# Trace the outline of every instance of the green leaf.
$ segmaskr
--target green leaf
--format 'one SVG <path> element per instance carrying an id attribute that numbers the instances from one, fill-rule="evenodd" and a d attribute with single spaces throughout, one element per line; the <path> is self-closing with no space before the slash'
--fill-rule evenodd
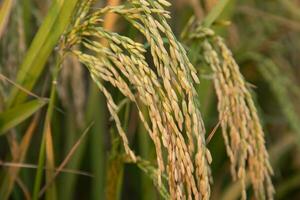
<path id="1" fill-rule="evenodd" d="M 32 100 L 32 101 L 21 104 L 10 109 L 1 113 L 0 116 L 0 135 L 2 135 L 6 133 L 6 131 L 14 127 L 22 122 L 29 117 L 46 104 L 46 101 L 40 100 Z"/>
<path id="2" fill-rule="evenodd" d="M 232 0 L 219 0 L 217 4 L 209 13 L 205 18 L 203 21 L 203 25 L 207 27 L 210 27 L 217 18 L 221 15 L 225 8 L 230 2 Z"/>
<path id="3" fill-rule="evenodd" d="M 53 2 L 48 14 L 42 24 L 33 40 L 20 68 L 19 73 L 18 71 L 16 83 L 31 91 L 41 74 L 43 70 L 47 60 L 58 41 L 60 37 L 68 25 L 71 19 L 71 16 L 78 0 L 57 0 Z M 19 90 L 17 88 L 13 88 L 7 103 L 8 107 L 12 106 L 25 101 L 27 95 L 23 93 Z"/>
<path id="4" fill-rule="evenodd" d="M 13 2 L 12 0 L 4 0 L 4 2 L 2 2 L 2 4 L 0 8 L 0 39 L 3 33 L 6 29 L 6 25 L 7 25 L 10 14 L 12 8 Z"/>

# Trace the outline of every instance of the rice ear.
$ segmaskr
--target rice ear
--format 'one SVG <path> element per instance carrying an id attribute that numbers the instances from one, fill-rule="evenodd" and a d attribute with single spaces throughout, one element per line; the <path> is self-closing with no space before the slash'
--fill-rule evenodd
<path id="1" fill-rule="evenodd" d="M 65 37 L 62 46 L 77 57 L 88 69 L 92 78 L 96 83 L 107 99 L 107 106 L 116 124 L 117 129 L 122 139 L 125 151 L 134 162 L 137 158 L 131 149 L 118 117 L 116 104 L 112 98 L 110 92 L 99 80 L 106 81 L 116 88 L 138 108 L 140 118 L 152 140 L 155 146 L 157 158 L 158 169 L 157 182 L 162 185 L 161 179 L 162 173 L 167 169 L 169 190 L 171 199 L 210 199 L 210 182 L 211 177 L 208 159 L 211 161 L 209 150 L 205 147 L 205 130 L 199 108 L 197 104 L 197 95 L 194 84 L 199 82 L 195 69 L 190 62 L 182 45 L 178 42 L 166 20 L 170 14 L 163 8 L 170 4 L 164 0 L 157 1 L 147 0 L 140 1 L 130 0 L 126 4 L 119 6 L 109 6 L 84 16 L 80 15 L 80 22 L 75 23 Z M 153 59 L 154 69 L 149 66 L 144 56 L 146 50 L 143 45 L 129 38 L 104 29 L 101 24 L 103 15 L 107 13 L 114 13 L 123 17 L 142 34 L 150 45 L 150 51 Z M 147 108 L 147 112 L 150 117 L 150 122 L 146 121 L 140 109 L 139 102 Z M 77 50 L 73 47 L 83 45 L 88 51 Z M 167 154 L 167 160 L 163 159 L 163 149 Z M 106 41 L 106 45 L 102 45 L 99 41 Z M 167 45 L 163 42 L 163 38 L 167 39 Z"/>
<path id="2" fill-rule="evenodd" d="M 204 50 L 204 56 L 206 61 L 214 72 L 214 76 L 213 80 L 218 100 L 219 119 L 221 122 L 222 131 L 228 155 L 232 164 L 231 169 L 234 180 L 240 180 L 243 188 L 242 194 L 242 198 L 246 200 L 246 174 L 247 172 L 250 176 L 255 195 L 257 199 L 273 199 L 274 189 L 271 180 L 271 176 L 273 173 L 269 160 L 268 153 L 265 146 L 264 133 L 252 98 L 249 90 L 236 62 L 233 57 L 231 52 L 220 37 L 215 35 L 213 31 L 206 28 L 198 27 L 196 31 L 190 37 L 193 39 L 203 39 L 202 45 Z"/>

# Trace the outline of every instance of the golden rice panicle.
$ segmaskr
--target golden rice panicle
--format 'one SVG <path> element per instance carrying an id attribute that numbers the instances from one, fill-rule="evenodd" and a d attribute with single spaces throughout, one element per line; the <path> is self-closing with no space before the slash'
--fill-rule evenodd
<path id="1" fill-rule="evenodd" d="M 250 176 L 252 180 L 253 187 L 257 197 L 265 197 L 266 195 L 270 198 L 272 198 L 274 191 L 271 181 L 270 177 L 273 173 L 271 166 L 269 162 L 269 158 L 268 153 L 265 146 L 264 133 L 259 120 L 256 108 L 250 93 L 246 86 L 245 82 L 240 72 L 237 64 L 233 58 L 231 52 L 220 37 L 217 37 L 216 42 L 219 47 L 223 57 L 224 61 L 227 65 L 230 70 L 233 77 L 236 77 L 236 85 L 240 87 L 241 91 L 243 91 L 243 95 L 245 108 L 245 114 L 247 117 L 247 121 L 248 123 L 246 127 L 249 132 L 248 141 L 248 145 L 250 145 L 248 152 L 248 163 Z"/>
<path id="2" fill-rule="evenodd" d="M 193 80 L 198 82 L 196 71 L 188 59 L 185 51 L 179 42 L 178 43 L 165 19 L 162 15 L 155 16 L 151 12 L 153 8 L 160 13 L 164 12 L 162 5 L 152 1 L 147 2 L 141 5 L 136 1 L 132 1 L 137 9 L 143 8 L 145 11 L 138 16 L 130 16 L 131 21 L 134 26 L 144 34 L 150 45 L 151 52 L 158 74 L 162 79 L 166 97 L 162 100 L 166 106 L 166 124 L 169 124 L 166 134 L 170 136 L 169 143 L 166 147 L 168 151 L 168 156 L 176 155 L 168 158 L 168 167 L 170 179 L 170 187 L 171 197 L 179 199 L 183 197 L 186 189 L 188 198 L 199 198 L 208 199 L 210 195 L 209 181 L 210 173 L 207 160 L 207 155 L 210 155 L 205 146 L 204 136 L 205 132 L 202 121 L 199 109 L 195 102 L 197 97 L 193 84 Z M 169 45 L 165 45 L 162 39 L 162 33 L 168 40 Z M 194 148 L 194 138 L 197 139 L 196 145 L 197 149 Z M 182 130 L 182 125 L 184 121 L 185 127 L 185 131 Z M 185 135 L 188 139 L 188 145 L 184 140 Z M 182 182 L 187 188 L 182 187 Z M 196 157 L 193 156 L 196 149 Z M 141 23 L 136 23 L 138 19 Z M 162 130 L 162 135 L 166 132 Z M 197 181 L 193 178 L 197 176 Z M 177 167 L 181 165 L 186 167 Z M 186 118 L 183 121 L 183 116 Z"/>
<path id="3" fill-rule="evenodd" d="M 98 78 L 99 77 L 95 77 L 92 73 L 91 75 L 92 79 L 94 80 L 98 87 L 102 92 L 106 98 L 107 100 L 107 105 L 108 109 L 111 114 L 113 118 L 116 123 L 116 126 L 121 137 L 123 141 L 124 147 L 126 152 L 130 157 L 133 161 L 136 161 L 136 157 L 132 150 L 130 149 L 128 141 L 126 134 L 123 129 L 119 118 L 117 114 L 117 105 L 115 104 L 111 95 L 101 83 Z"/>
<path id="4" fill-rule="evenodd" d="M 97 53 L 98 58 L 93 56 L 73 51 L 78 57 L 89 69 L 93 76 L 109 82 L 116 87 L 127 97 L 136 104 L 139 110 L 139 107 L 136 99 L 129 88 L 127 82 L 122 79 L 120 73 L 126 77 L 130 84 L 134 85 L 138 93 L 137 93 L 140 99 L 149 109 L 149 115 L 151 116 L 152 124 L 152 131 L 149 127 L 141 112 L 139 112 L 141 120 L 144 124 L 147 131 L 155 144 L 159 169 L 158 180 L 160 184 L 160 177 L 164 167 L 161 150 L 161 145 L 157 129 L 158 123 L 162 124 L 160 118 L 157 113 L 159 101 L 156 95 L 159 89 L 160 85 L 154 72 L 151 71 L 144 59 L 143 52 L 145 51 L 140 43 L 136 43 L 128 38 L 119 35 L 115 33 L 111 33 L 106 31 L 101 28 L 95 29 L 85 33 L 86 36 L 96 36 L 103 39 L 104 38 L 108 40 L 109 47 L 104 46 L 98 42 L 94 41 L 83 41 L 82 44 L 88 49 Z M 121 47 L 126 48 L 126 51 L 130 53 L 130 57 L 124 53 Z"/>
<path id="5" fill-rule="evenodd" d="M 170 15 L 162 8 L 170 4 L 164 0 L 157 1 L 145 0 L 130 0 L 124 6 L 106 7 L 88 15 L 67 34 L 65 46 L 83 63 L 87 66 L 93 79 L 106 97 L 109 110 L 115 121 L 120 135 L 123 141 L 126 153 L 135 161 L 135 156 L 129 147 L 128 141 L 120 123 L 117 113 L 117 107 L 108 91 L 100 81 L 106 81 L 120 90 L 120 92 L 137 106 L 141 120 L 154 143 L 156 149 L 158 168 L 158 183 L 161 184 L 161 176 L 166 167 L 167 171 L 169 191 L 172 199 L 210 199 L 210 175 L 209 162 L 211 158 L 209 151 L 205 146 L 205 131 L 200 111 L 197 105 L 197 95 L 193 82 L 199 82 L 194 68 L 187 58 L 185 50 L 175 37 L 166 20 Z M 149 44 L 155 68 L 154 70 L 148 65 L 144 57 L 145 49 L 143 45 L 134 41 L 127 37 L 105 30 L 101 26 L 101 19 L 103 14 L 111 12 L 121 15 L 143 34 Z M 145 106 L 150 117 L 150 124 L 146 121 L 139 107 L 140 102 Z M 72 47 L 79 44 L 88 49 L 88 53 L 81 52 Z M 167 151 L 167 166 L 165 166 L 162 154 L 162 147 Z M 103 46 L 99 41 L 104 40 L 108 43 Z M 167 38 L 168 46 L 163 42 L 163 38 Z"/>
<path id="6" fill-rule="evenodd" d="M 233 57 L 231 52 L 220 37 L 214 35 L 212 31 L 208 29 L 198 29 L 200 33 L 196 33 L 193 37 L 198 38 L 206 38 L 203 43 L 205 59 L 212 69 L 214 73 L 214 84 L 218 99 L 219 120 L 221 121 L 222 131 L 228 155 L 232 164 L 232 174 L 235 180 L 237 177 L 241 182 L 243 190 L 242 193 L 242 199 L 246 199 L 246 173 L 249 173 L 256 198 L 259 199 L 273 199 L 274 189 L 271 181 L 272 169 L 270 165 L 267 151 L 265 146 L 264 135 L 253 100 L 238 66 Z"/>

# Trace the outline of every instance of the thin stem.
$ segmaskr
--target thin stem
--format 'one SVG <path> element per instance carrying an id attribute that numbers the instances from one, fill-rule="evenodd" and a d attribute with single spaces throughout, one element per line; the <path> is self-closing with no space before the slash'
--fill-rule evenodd
<path id="1" fill-rule="evenodd" d="M 38 198 L 40 188 L 42 179 L 43 172 L 43 168 L 45 161 L 46 153 L 45 155 L 46 136 L 47 130 L 50 125 L 50 123 L 52 116 L 54 108 L 56 94 L 56 90 L 57 78 L 60 66 L 63 59 L 63 55 L 62 57 L 57 58 L 57 63 L 54 69 L 53 76 L 50 98 L 46 115 L 46 118 L 43 131 L 42 143 L 41 143 L 39 155 L 38 167 L 35 179 L 33 194 L 32 200 L 37 200 Z"/>

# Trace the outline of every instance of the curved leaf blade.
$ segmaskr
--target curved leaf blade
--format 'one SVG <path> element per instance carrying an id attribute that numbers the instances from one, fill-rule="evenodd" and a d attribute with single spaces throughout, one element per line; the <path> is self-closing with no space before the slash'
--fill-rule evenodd
<path id="1" fill-rule="evenodd" d="M 1 113 L 0 116 L 0 135 L 1 135 L 5 134 L 8 130 L 16 126 L 25 120 L 45 105 L 47 102 L 43 100 L 33 100 L 16 106 L 8 110 Z"/>

